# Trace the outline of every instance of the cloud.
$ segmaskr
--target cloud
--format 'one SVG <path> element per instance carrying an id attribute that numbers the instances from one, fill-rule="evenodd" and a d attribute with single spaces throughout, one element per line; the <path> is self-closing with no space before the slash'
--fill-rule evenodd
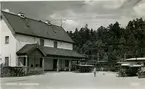
<path id="1" fill-rule="evenodd" d="M 143 0 L 125 0 L 123 6 L 122 4 L 121 8 L 132 8 L 142 1 Z"/>
<path id="2" fill-rule="evenodd" d="M 53 19 L 63 19 L 61 18 L 65 19 L 72 18 L 76 16 L 76 12 L 72 12 L 74 11 L 70 9 L 65 9 L 67 10 L 59 11 L 54 11 L 49 17 Z"/>
<path id="3" fill-rule="evenodd" d="M 64 20 L 62 23 L 62 27 L 63 25 L 66 29 L 67 30 L 71 30 L 76 28 L 80 26 L 80 23 L 74 20 Z"/>
<path id="4" fill-rule="evenodd" d="M 68 20 L 68 24 L 67 22 L 65 27 L 65 24 L 64 27 L 71 29 L 68 27 L 73 27 L 84 26 L 85 24 L 89 24 L 89 27 L 95 29 L 100 26 L 107 26 L 111 23 L 115 23 L 116 21 L 120 22 L 121 26 L 125 26 L 128 22 L 128 21 L 133 19 L 134 18 L 144 15 L 143 9 L 144 11 L 144 4 L 139 4 L 140 0 L 136 1 L 128 2 L 130 1 L 124 0 L 108 0 L 104 1 L 96 0 L 94 1 L 92 0 L 88 0 L 82 3 L 85 4 L 81 7 L 76 9 L 66 9 L 62 11 L 58 11 L 51 15 L 51 19 L 53 17 L 54 19 L 61 18 L 65 18 L 63 19 Z M 69 24 L 69 20 L 70 22 L 72 24 Z M 134 7 L 135 6 L 134 10 L 132 7 Z M 76 24 L 76 22 L 80 22 Z M 79 12 L 77 11 L 78 9 L 79 11 Z M 74 28 L 73 29 L 74 31 Z"/>
<path id="5" fill-rule="evenodd" d="M 138 16 L 144 16 L 145 18 L 145 3 L 142 3 L 138 5 L 133 8 L 135 12 L 136 12 Z"/>
<path id="6" fill-rule="evenodd" d="M 117 2 L 112 0 L 110 0 L 106 1 L 108 2 L 104 1 L 103 2 L 99 0 L 97 1 L 87 1 L 82 3 L 85 4 L 81 6 L 83 7 L 78 8 L 68 9 L 68 8 L 64 10 L 60 11 L 52 12 L 54 13 L 50 15 L 50 18 L 57 21 L 58 20 L 62 19 L 61 18 L 67 22 L 68 20 L 68 23 L 64 23 L 63 27 L 67 28 L 65 29 L 70 29 L 70 27 L 74 27 L 73 28 L 74 31 L 74 28 L 80 26 L 84 26 L 85 24 L 89 24 L 89 27 L 95 29 L 100 26 L 103 25 L 107 26 L 108 25 L 112 22 L 112 23 L 118 20 L 119 18 L 120 20 L 120 16 L 118 14 L 114 13 L 111 13 L 116 11 L 114 10 L 117 5 L 115 7 L 111 7 L 112 6 L 112 2 L 119 4 L 119 6 L 123 5 L 118 2 L 124 1 L 121 0 Z M 79 11 L 79 12 L 77 11 L 78 9 Z M 107 12 L 108 10 L 108 14 Z M 58 23 L 60 23 L 59 21 Z M 110 9 L 109 7 L 110 6 Z M 77 23 L 78 22 L 80 23 Z M 72 24 L 69 24 L 70 23 Z"/>
<path id="7" fill-rule="evenodd" d="M 105 8 L 111 9 L 115 9 L 119 8 L 124 4 L 125 0 L 115 0 L 111 1 L 107 4 L 104 5 Z"/>
<path id="8" fill-rule="evenodd" d="M 15 14 L 17 14 L 13 12 L 9 10 L 11 9 L 2 9 L 3 11 Z"/>
<path id="9" fill-rule="evenodd" d="M 22 12 L 24 12 L 26 16 L 38 19 L 45 20 L 49 20 L 53 23 L 51 24 L 61 25 L 61 18 L 63 27 L 67 30 L 75 30 L 75 28 L 79 28 L 88 24 L 90 29 L 91 28 L 96 29 L 102 25 L 103 26 L 107 26 L 111 23 L 113 23 L 117 21 L 124 26 L 126 25 L 128 21 L 136 18 L 137 17 L 144 17 L 145 13 L 145 0 L 87 0 L 83 1 L 70 1 L 72 2 L 67 1 L 61 2 L 63 1 L 47 2 L 19 2 L 3 3 L 3 7 L 1 8 L 8 9 L 17 13 L 21 11 Z"/>
<path id="10" fill-rule="evenodd" d="M 9 9 L 5 9 L 2 11 L 9 12 L 11 11 Z"/>
<path id="11" fill-rule="evenodd" d="M 63 21 L 64 23 L 72 25 L 77 25 L 78 23 L 76 21 L 72 20 L 67 20 Z"/>

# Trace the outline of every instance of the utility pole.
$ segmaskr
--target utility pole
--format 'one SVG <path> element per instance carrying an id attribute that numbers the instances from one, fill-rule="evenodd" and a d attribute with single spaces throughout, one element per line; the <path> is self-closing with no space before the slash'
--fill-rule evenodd
<path id="1" fill-rule="evenodd" d="M 99 59 L 100 61 L 99 56 L 99 52 L 98 50 L 97 57 L 96 67 L 99 67 L 100 69 Z"/>
<path id="2" fill-rule="evenodd" d="M 62 17 L 61 19 L 61 28 L 62 26 Z"/>
<path id="3" fill-rule="evenodd" d="M 122 61 L 125 61 L 126 57 L 126 52 L 124 55 L 124 60 Z"/>
<path id="4" fill-rule="evenodd" d="M 97 55 L 98 58 L 97 58 L 99 62 L 99 51 Z"/>

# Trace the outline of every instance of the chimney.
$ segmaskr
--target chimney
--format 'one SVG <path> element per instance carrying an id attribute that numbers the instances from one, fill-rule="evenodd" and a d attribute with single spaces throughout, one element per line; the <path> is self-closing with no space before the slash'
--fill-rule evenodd
<path id="1" fill-rule="evenodd" d="M 51 21 L 47 20 L 45 20 L 45 23 L 49 25 L 51 25 Z"/>
<path id="2" fill-rule="evenodd" d="M 20 12 L 18 14 L 21 18 L 25 18 L 24 13 Z"/>

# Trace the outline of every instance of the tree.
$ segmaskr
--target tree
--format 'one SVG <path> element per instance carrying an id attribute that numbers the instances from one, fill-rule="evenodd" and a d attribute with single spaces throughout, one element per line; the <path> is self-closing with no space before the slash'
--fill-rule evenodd
<path id="1" fill-rule="evenodd" d="M 75 46 L 75 50 L 82 53 L 91 56 L 89 57 L 91 60 L 94 55 L 98 56 L 97 55 L 98 51 L 99 52 L 101 60 L 107 60 L 111 62 L 112 61 L 118 61 L 123 58 L 124 58 L 124 55 L 128 55 L 133 54 L 129 57 L 137 57 L 135 56 L 141 57 L 145 56 L 145 20 L 142 19 L 142 18 L 138 18 L 128 22 L 127 26 L 125 28 L 121 28 L 119 22 L 116 22 L 111 24 L 106 27 L 100 26 L 97 30 L 89 29 L 87 24 L 79 30 L 76 28 L 74 32 L 68 32 L 68 33 L 73 40 L 74 40 L 76 44 Z M 105 54 L 107 53 L 107 58 L 106 58 Z"/>

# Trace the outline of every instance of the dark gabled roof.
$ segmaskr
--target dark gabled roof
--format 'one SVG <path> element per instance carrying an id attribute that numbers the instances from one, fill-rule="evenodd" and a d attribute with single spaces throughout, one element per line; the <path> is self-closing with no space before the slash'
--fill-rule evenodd
<path id="1" fill-rule="evenodd" d="M 74 43 L 74 42 L 65 31 L 62 27 L 54 25 L 50 24 L 52 25 L 48 25 L 47 23 L 40 21 L 32 19 L 25 17 L 26 18 L 21 18 L 21 17 L 15 14 L 10 13 L 2 11 L 2 13 L 6 18 L 8 22 L 16 33 L 18 34 L 22 34 L 32 36 L 45 38 L 54 40 L 63 41 L 67 42 Z"/>
<path id="2" fill-rule="evenodd" d="M 85 58 L 85 56 L 76 52 L 72 50 L 62 49 L 49 47 L 41 46 L 34 44 L 28 44 L 26 45 L 20 49 L 17 53 L 17 55 L 25 55 L 26 54 L 32 50 L 36 48 L 38 48 L 44 55 L 49 56 L 56 56 L 65 57 L 80 58 Z"/>
<path id="3" fill-rule="evenodd" d="M 49 57 L 49 55 L 52 56 L 50 55 L 54 56 L 52 55 L 56 56 L 54 55 L 59 56 L 71 57 L 78 58 L 84 58 L 85 56 L 81 54 L 78 53 L 78 52 L 71 50 L 62 49 L 49 47 L 40 47 L 40 49 L 44 51 Z"/>
<path id="4" fill-rule="evenodd" d="M 20 49 L 17 53 L 19 55 L 26 55 L 33 51 L 33 50 L 37 49 L 45 56 L 47 55 L 40 49 L 39 49 L 38 45 L 34 44 L 28 44 L 26 45 Z"/>

